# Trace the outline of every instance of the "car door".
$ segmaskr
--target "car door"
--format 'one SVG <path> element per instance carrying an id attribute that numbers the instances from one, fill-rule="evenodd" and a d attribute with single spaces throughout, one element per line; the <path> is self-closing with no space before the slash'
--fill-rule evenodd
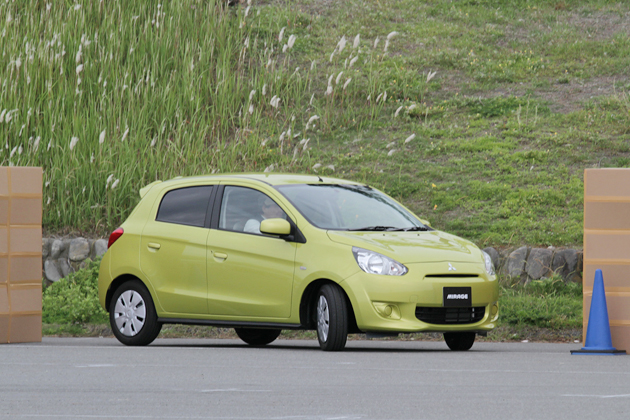
<path id="1" fill-rule="evenodd" d="M 277 205 L 277 201 L 257 189 L 234 185 L 220 186 L 214 211 L 219 210 L 218 216 L 213 216 L 213 225 L 207 240 L 208 254 L 208 308 L 210 314 L 231 316 L 239 319 L 264 318 L 286 318 L 290 317 L 296 247 L 296 243 L 286 241 L 277 237 L 261 234 L 256 226 L 262 220 L 261 207 L 266 204 Z M 279 206 L 281 212 L 280 217 L 289 218 L 285 210 Z"/>
<path id="2" fill-rule="evenodd" d="M 183 314 L 208 314 L 206 265 L 207 253 L 206 246 L 209 230 L 209 220 L 208 211 L 214 186 L 201 185 L 168 190 L 156 203 L 155 218 L 147 222 L 142 233 L 140 255 L 141 268 L 156 292 L 157 304 L 166 312 L 172 315 Z"/>

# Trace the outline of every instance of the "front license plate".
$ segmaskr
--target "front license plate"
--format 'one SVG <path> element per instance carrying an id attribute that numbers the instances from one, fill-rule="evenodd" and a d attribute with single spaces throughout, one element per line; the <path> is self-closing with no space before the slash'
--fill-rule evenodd
<path id="1" fill-rule="evenodd" d="M 472 305 L 471 287 L 443 287 L 443 307 L 471 307 Z"/>

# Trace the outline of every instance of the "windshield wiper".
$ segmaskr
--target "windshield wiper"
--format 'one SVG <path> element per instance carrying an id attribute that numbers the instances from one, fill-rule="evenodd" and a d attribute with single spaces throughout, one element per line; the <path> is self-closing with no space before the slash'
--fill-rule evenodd
<path id="1" fill-rule="evenodd" d="M 414 227 L 402 229 L 405 231 L 426 231 L 430 230 L 430 228 L 426 226 L 416 226 Z"/>
<path id="2" fill-rule="evenodd" d="M 403 230 L 400 228 L 389 226 L 367 226 L 369 227 L 365 227 L 353 229 L 348 229 L 348 231 L 386 231 L 399 230 Z"/>

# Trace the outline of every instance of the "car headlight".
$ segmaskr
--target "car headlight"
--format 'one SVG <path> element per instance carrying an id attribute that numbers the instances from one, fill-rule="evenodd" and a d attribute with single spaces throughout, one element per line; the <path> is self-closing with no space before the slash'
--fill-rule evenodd
<path id="1" fill-rule="evenodd" d="M 485 260 L 485 268 L 488 274 L 491 275 L 495 275 L 495 272 L 491 256 L 487 253 L 484 251 L 481 252 L 483 253 Z"/>
<path id="2" fill-rule="evenodd" d="M 400 276 L 405 274 L 409 271 L 404 265 L 390 258 L 378 253 L 357 247 L 353 247 L 352 250 L 354 256 L 360 268 L 367 273 L 383 275 L 393 275 Z"/>

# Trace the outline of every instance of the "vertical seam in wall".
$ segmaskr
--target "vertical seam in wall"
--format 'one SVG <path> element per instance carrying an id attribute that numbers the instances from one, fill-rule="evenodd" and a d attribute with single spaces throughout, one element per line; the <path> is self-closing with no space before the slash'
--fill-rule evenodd
<path id="1" fill-rule="evenodd" d="M 8 197 L 7 222 L 7 269 L 7 299 L 9 312 L 7 334 L 7 342 L 10 343 L 11 341 L 11 328 L 13 315 L 12 314 L 11 295 L 10 288 L 11 284 L 10 280 L 11 268 L 11 212 L 12 197 L 11 176 L 11 168 L 7 168 Z"/>
<path id="2" fill-rule="evenodd" d="M 586 254 L 586 239 L 588 236 L 584 230 L 584 223 L 586 220 L 586 194 L 588 178 L 588 170 L 584 168 L 584 199 L 582 203 L 582 260 Z M 582 287 L 582 343 L 586 343 L 586 331 L 588 326 L 586 314 L 586 291 Z M 582 273 L 582 284 L 584 284 L 584 273 Z M 581 269 L 584 271 L 584 268 Z M 590 317 L 590 311 L 589 314 Z"/>
<path id="3" fill-rule="evenodd" d="M 521 282 L 526 283 L 527 283 L 529 279 L 529 275 L 527 272 L 527 264 L 532 248 L 528 246 L 526 246 L 526 252 L 522 268 Z"/>

